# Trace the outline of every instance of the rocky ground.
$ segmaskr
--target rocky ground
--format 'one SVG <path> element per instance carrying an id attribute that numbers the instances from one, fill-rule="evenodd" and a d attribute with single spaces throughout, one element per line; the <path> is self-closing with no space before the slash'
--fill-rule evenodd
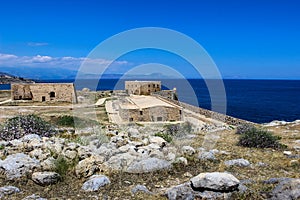
<path id="1" fill-rule="evenodd" d="M 51 137 L 42 137 L 34 132 L 21 138 L 7 141 L 0 141 L 0 199 L 137 199 L 272 199 L 300 199 L 300 121 L 290 122 L 275 121 L 262 126 L 282 137 L 281 143 L 288 145 L 286 149 L 275 149 L 267 148 L 263 149 L 242 147 L 237 145 L 239 137 L 236 133 L 236 127 L 227 125 L 219 127 L 207 125 L 199 131 L 193 132 L 191 125 L 186 123 L 181 125 L 167 124 L 142 124 L 134 123 L 126 125 L 114 125 L 109 123 L 103 106 L 97 105 L 96 114 L 100 123 L 74 130 L 74 128 L 65 126 L 57 126 L 55 135 Z M 19 113 L 28 114 L 37 114 L 50 123 L 56 123 L 57 117 L 72 114 L 73 106 L 39 106 L 1 106 L 0 124 Z M 87 99 L 84 93 L 80 94 L 83 100 Z"/>
<path id="2" fill-rule="evenodd" d="M 283 137 L 282 141 L 288 145 L 288 149 L 282 150 L 246 148 L 235 145 L 238 139 L 233 127 L 225 127 L 198 133 L 189 133 L 187 128 L 164 139 L 156 135 L 161 132 L 160 136 L 167 133 L 168 127 L 161 125 L 154 126 L 135 124 L 128 126 L 115 126 L 109 125 L 99 128 L 97 132 L 92 134 L 86 134 L 90 130 L 84 130 L 85 134 L 74 137 L 66 137 L 73 134 L 71 129 L 60 128 L 61 133 L 51 138 L 39 136 L 35 134 L 27 135 L 22 138 L 9 141 L 1 141 L 0 164 L 1 177 L 0 182 L 0 198 L 5 199 L 269 199 L 296 199 L 300 197 L 299 160 L 300 156 L 299 152 L 300 140 L 299 131 L 300 125 L 298 121 L 293 123 L 276 123 L 265 125 Z M 215 138 L 213 143 L 207 138 Z"/>

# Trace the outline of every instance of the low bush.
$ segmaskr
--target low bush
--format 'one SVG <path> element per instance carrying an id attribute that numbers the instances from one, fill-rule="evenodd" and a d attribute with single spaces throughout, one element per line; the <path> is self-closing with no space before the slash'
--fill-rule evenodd
<path id="1" fill-rule="evenodd" d="M 21 115 L 8 119 L 0 129 L 0 139 L 7 140 L 19 139 L 20 138 L 28 134 L 36 134 L 45 137 L 49 137 L 56 133 L 55 129 L 52 126 L 52 125 L 45 121 L 41 118 L 35 115 Z"/>
<path id="2" fill-rule="evenodd" d="M 180 124 L 168 124 L 164 126 L 165 129 L 167 134 L 178 137 L 180 137 L 184 135 L 189 134 L 192 132 L 192 127 L 191 123 L 187 122 Z"/>
<path id="3" fill-rule="evenodd" d="M 265 148 L 275 148 L 273 149 L 285 148 L 285 145 L 284 145 L 278 142 L 282 138 L 278 136 L 274 136 L 272 132 L 262 129 L 256 128 L 252 128 L 240 135 L 239 142 L 238 140 L 238 145 L 246 147 Z"/>
<path id="4" fill-rule="evenodd" d="M 63 115 L 65 116 L 60 116 L 56 119 L 54 121 L 55 124 L 59 126 L 68 127 L 75 127 L 76 124 L 76 128 L 82 128 L 91 127 L 100 124 L 97 121 L 89 119 L 85 119 L 74 116 L 75 117 L 68 115 Z"/>
<path id="5" fill-rule="evenodd" d="M 61 175 L 62 180 L 64 180 L 67 174 L 71 172 L 75 167 L 77 163 L 78 165 L 78 158 L 73 159 L 75 160 L 68 161 L 64 156 L 60 155 L 59 154 L 54 163 L 55 168 L 54 171 Z"/>
<path id="6" fill-rule="evenodd" d="M 169 143 L 172 142 L 173 137 L 172 139 L 171 135 L 164 133 L 157 133 L 154 135 L 162 138 L 167 142 Z"/>
<path id="7" fill-rule="evenodd" d="M 255 126 L 251 124 L 246 123 L 242 124 L 238 126 L 237 125 L 236 134 L 243 134 L 247 132 L 253 130 L 251 129 L 255 129 Z"/>
<path id="8" fill-rule="evenodd" d="M 74 127 L 74 120 L 73 116 L 66 115 L 64 116 L 59 116 L 57 120 L 57 125 L 61 126 Z"/>

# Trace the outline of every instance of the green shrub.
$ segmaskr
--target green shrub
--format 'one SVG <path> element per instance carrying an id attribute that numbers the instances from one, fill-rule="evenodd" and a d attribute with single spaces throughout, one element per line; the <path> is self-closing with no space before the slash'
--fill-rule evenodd
<path id="1" fill-rule="evenodd" d="M 282 137 L 272 135 L 272 132 L 267 131 L 267 130 L 255 128 L 253 128 L 240 135 L 239 142 L 238 140 L 238 145 L 246 147 L 265 148 L 274 148 L 276 149 L 285 147 L 285 145 L 279 143 L 279 141 L 281 138 Z"/>
<path id="2" fill-rule="evenodd" d="M 85 119 L 74 116 L 66 115 L 62 116 L 60 116 L 55 120 L 54 121 L 58 126 L 75 127 L 75 124 L 77 128 L 82 128 L 94 126 L 100 124 L 97 121 L 89 119 Z"/>
<path id="3" fill-rule="evenodd" d="M 52 125 L 45 121 L 41 118 L 35 115 L 20 115 L 9 119 L 8 119 L 0 129 L 0 139 L 7 140 L 19 139 L 20 138 L 26 135 L 31 134 L 35 134 L 46 137 L 49 137 L 56 133 L 55 129 L 52 126 Z"/>
<path id="4" fill-rule="evenodd" d="M 242 124 L 238 126 L 237 125 L 236 134 L 243 134 L 249 131 L 251 131 L 251 130 L 256 128 L 254 125 L 246 123 Z"/>
<path id="5" fill-rule="evenodd" d="M 168 124 L 164 126 L 166 133 L 173 136 L 179 137 L 183 136 L 187 134 L 190 134 L 192 130 L 192 126 L 191 123 L 187 122 L 180 124 Z"/>
<path id="6" fill-rule="evenodd" d="M 66 115 L 64 116 L 59 116 L 57 120 L 57 125 L 62 126 L 74 127 L 74 120 L 73 116 Z"/>
<path id="7" fill-rule="evenodd" d="M 75 160 L 68 161 L 64 156 L 60 155 L 59 155 L 54 162 L 55 167 L 54 171 L 61 175 L 62 181 L 70 171 L 73 170 L 76 165 L 79 161 L 78 158 L 73 159 Z"/>
<path id="8" fill-rule="evenodd" d="M 67 173 L 71 167 L 70 163 L 62 156 L 58 156 L 58 157 L 54 162 L 55 167 L 54 171 L 58 173 L 62 178 L 63 179 L 64 179 Z"/>
<path id="9" fill-rule="evenodd" d="M 157 133 L 154 135 L 162 138 L 169 143 L 172 142 L 172 138 L 171 135 L 164 133 Z"/>

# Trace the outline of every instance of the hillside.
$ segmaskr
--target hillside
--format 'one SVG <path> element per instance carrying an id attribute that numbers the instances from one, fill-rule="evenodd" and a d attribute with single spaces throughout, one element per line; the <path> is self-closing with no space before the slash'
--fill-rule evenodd
<path id="1" fill-rule="evenodd" d="M 24 78 L 12 75 L 11 75 L 7 73 L 0 72 L 0 84 L 4 84 L 17 83 L 33 83 L 34 81 L 28 79 L 24 79 Z"/>

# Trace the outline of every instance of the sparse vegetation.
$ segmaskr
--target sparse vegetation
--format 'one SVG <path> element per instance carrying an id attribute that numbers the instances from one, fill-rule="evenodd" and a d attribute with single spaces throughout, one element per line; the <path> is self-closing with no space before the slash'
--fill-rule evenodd
<path id="1" fill-rule="evenodd" d="M 169 143 L 171 143 L 173 139 L 171 135 L 164 133 L 157 133 L 154 135 L 162 138 Z"/>
<path id="2" fill-rule="evenodd" d="M 251 124 L 248 123 L 242 124 L 238 126 L 237 125 L 236 134 L 243 134 L 247 132 L 253 130 L 251 129 L 255 129 L 255 126 Z"/>
<path id="3" fill-rule="evenodd" d="M 246 147 L 265 148 L 273 148 L 277 149 L 280 148 L 284 148 L 284 145 L 279 143 L 279 141 L 281 138 L 281 137 L 273 135 L 273 133 L 269 131 L 266 130 L 253 127 L 243 133 L 240 137 L 238 143 L 238 145 Z"/>
<path id="4" fill-rule="evenodd" d="M 167 134 L 178 137 L 182 137 L 180 136 L 185 135 L 191 133 L 192 129 L 192 125 L 188 122 L 184 122 L 186 123 L 178 124 L 168 124 L 164 126 L 165 129 Z"/>
<path id="5" fill-rule="evenodd" d="M 64 156 L 60 155 L 59 154 L 57 158 L 54 162 L 55 167 L 54 171 L 58 173 L 62 178 L 63 181 L 65 179 L 67 174 L 75 167 L 78 162 L 78 160 L 77 158 L 71 161 L 68 161 Z"/>
<path id="6" fill-rule="evenodd" d="M 59 126 L 68 127 L 75 127 L 75 126 L 79 128 L 90 127 L 97 125 L 99 125 L 99 123 L 97 121 L 89 119 L 85 119 L 74 116 L 66 115 L 61 116 L 57 117 L 59 118 L 53 119 L 53 122 Z"/>
<path id="7" fill-rule="evenodd" d="M 0 138 L 4 140 L 9 140 L 18 139 L 28 134 L 36 134 L 42 136 L 49 137 L 56 133 L 52 125 L 45 121 L 41 118 L 35 115 L 20 115 L 9 119 L 8 119 L 0 129 Z"/>

